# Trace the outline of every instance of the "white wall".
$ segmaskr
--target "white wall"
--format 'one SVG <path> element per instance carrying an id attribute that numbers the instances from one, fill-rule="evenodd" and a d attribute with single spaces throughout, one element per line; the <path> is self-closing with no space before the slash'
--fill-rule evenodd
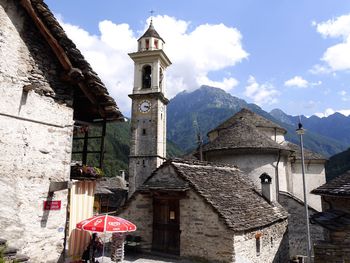
<path id="1" fill-rule="evenodd" d="M 236 165 L 241 170 L 251 179 L 258 189 L 261 189 L 260 175 L 263 173 L 269 174 L 272 178 L 272 191 L 274 200 L 276 200 L 276 169 L 278 158 L 278 154 L 269 153 L 257 154 L 252 153 L 240 154 L 234 154 L 217 153 L 213 154 L 208 154 L 207 159 L 209 161 Z M 278 173 L 280 189 L 283 190 L 286 186 L 286 167 L 285 160 L 282 156 L 278 165 Z"/>
<path id="2" fill-rule="evenodd" d="M 67 196 L 67 190 L 56 192 L 52 199 L 61 201 L 61 209 L 56 211 L 43 211 L 43 202 L 47 200 L 50 181 L 65 181 L 69 180 L 72 139 L 73 109 L 63 104 L 58 104 L 52 98 L 40 95 L 33 91 L 23 92 L 23 86 L 34 83 L 38 84 L 41 90 L 52 90 L 49 84 L 49 80 L 40 71 L 39 66 L 41 62 L 50 63 L 48 50 L 39 50 L 42 61 L 34 59 L 27 43 L 25 44 L 20 33 L 29 19 L 15 1 L 0 0 L 0 25 L 1 29 L 0 42 L 0 145 L 1 152 L 0 161 L 0 190 L 3 194 L 0 200 L 0 237 L 8 240 L 10 245 L 16 246 L 25 254 L 31 257 L 31 262 L 57 262 L 62 251 L 66 218 Z M 32 41 L 40 41 L 40 36 Z"/>
<path id="3" fill-rule="evenodd" d="M 320 211 L 322 210 L 321 201 L 321 197 L 318 195 L 309 194 L 312 190 L 322 185 L 326 182 L 325 173 L 325 168 L 323 163 L 318 163 L 305 160 L 305 174 L 307 190 L 308 205 L 317 210 Z M 300 160 L 292 164 L 293 182 L 293 192 L 296 196 L 302 200 L 304 200 L 303 189 L 302 169 Z"/>

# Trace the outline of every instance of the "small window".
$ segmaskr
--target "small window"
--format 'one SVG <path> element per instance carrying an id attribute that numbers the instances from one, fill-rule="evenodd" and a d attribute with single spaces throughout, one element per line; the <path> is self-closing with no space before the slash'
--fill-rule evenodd
<path id="1" fill-rule="evenodd" d="M 142 129 L 142 135 L 146 135 L 146 129 Z"/>
<path id="2" fill-rule="evenodd" d="M 145 47 L 147 51 L 149 48 L 149 39 L 146 39 L 145 42 Z"/>
<path id="3" fill-rule="evenodd" d="M 143 167 L 146 167 L 145 162 L 145 160 L 142 160 L 142 163 Z"/>
<path id="4" fill-rule="evenodd" d="M 154 40 L 154 45 L 157 50 L 158 48 L 158 40 Z"/>
<path id="5" fill-rule="evenodd" d="M 260 256 L 261 242 L 261 240 L 259 236 L 257 239 L 256 237 L 256 256 Z"/>

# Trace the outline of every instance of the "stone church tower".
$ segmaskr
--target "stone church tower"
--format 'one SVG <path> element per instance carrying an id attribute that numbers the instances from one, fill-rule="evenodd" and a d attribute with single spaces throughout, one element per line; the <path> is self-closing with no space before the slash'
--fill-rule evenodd
<path id="1" fill-rule="evenodd" d="M 163 163 L 166 157 L 166 106 L 169 101 L 165 96 L 165 72 L 167 67 L 171 65 L 171 62 L 163 50 L 164 41 L 155 30 L 151 21 L 149 28 L 138 40 L 138 52 L 128 54 L 134 62 L 134 85 L 133 92 L 129 96 L 132 100 L 131 127 L 131 140 L 129 162 L 129 196 L 150 176 L 153 171 Z"/>

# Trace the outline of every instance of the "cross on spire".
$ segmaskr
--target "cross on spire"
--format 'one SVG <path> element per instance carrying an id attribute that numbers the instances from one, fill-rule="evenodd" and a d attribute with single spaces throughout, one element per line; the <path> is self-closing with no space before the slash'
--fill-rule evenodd
<path id="1" fill-rule="evenodd" d="M 150 21 L 151 25 L 153 21 L 153 15 L 155 12 L 152 8 L 149 12 L 151 15 L 151 23 Z"/>

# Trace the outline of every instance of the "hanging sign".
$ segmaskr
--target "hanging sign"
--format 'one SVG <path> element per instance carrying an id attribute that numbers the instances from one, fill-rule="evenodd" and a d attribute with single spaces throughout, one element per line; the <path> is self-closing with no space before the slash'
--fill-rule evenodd
<path id="1" fill-rule="evenodd" d="M 43 208 L 45 210 L 60 210 L 61 208 L 61 200 L 57 200 L 55 201 L 44 201 Z"/>

